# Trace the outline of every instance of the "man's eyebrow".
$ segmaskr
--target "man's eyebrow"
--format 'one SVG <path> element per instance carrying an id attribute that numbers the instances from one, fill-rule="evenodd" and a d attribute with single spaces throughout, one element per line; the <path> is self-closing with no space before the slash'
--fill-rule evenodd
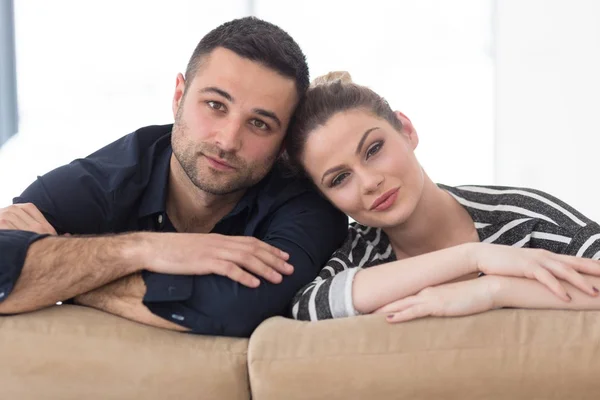
<path id="1" fill-rule="evenodd" d="M 365 142 L 371 132 L 375 130 L 379 129 L 379 127 L 373 127 L 365 131 L 359 142 L 356 150 L 356 154 L 359 155 Z M 322 177 L 321 183 L 322 185 L 324 181 L 326 176 L 344 169 L 344 166 L 337 166 L 329 169 L 324 173 Z"/>
<path id="2" fill-rule="evenodd" d="M 215 93 L 223 97 L 232 103 L 236 100 L 226 91 L 217 87 L 211 86 L 210 87 L 206 87 L 199 90 L 200 93 Z M 270 119 L 275 122 L 279 128 L 283 127 L 281 121 L 274 112 L 260 108 L 256 108 L 251 110 L 254 113 Z"/>
<path id="3" fill-rule="evenodd" d="M 225 90 L 219 89 L 221 88 L 210 86 L 212 87 L 206 87 L 199 90 L 200 93 L 215 93 L 223 97 L 232 103 L 235 102 L 234 98 L 227 92 Z"/>
<path id="4" fill-rule="evenodd" d="M 257 108 L 256 108 L 251 111 L 257 114 L 268 118 L 274 121 L 278 126 L 280 129 L 282 126 L 282 124 L 280 120 L 274 112 L 263 109 Z"/>
<path id="5" fill-rule="evenodd" d="M 377 129 L 379 129 L 379 127 L 374 127 L 369 129 L 363 134 L 363 135 L 359 142 L 355 153 L 356 155 L 360 154 L 360 153 L 365 142 L 371 132 Z"/>

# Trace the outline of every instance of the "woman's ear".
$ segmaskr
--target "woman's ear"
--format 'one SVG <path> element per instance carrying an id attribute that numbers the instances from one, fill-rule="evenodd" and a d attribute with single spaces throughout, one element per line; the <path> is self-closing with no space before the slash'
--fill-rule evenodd
<path id="1" fill-rule="evenodd" d="M 395 111 L 396 116 L 400 121 L 402 125 L 402 132 L 408 139 L 412 146 L 413 150 L 417 147 L 419 142 L 419 138 L 417 133 L 410 119 L 406 115 L 399 111 Z"/>

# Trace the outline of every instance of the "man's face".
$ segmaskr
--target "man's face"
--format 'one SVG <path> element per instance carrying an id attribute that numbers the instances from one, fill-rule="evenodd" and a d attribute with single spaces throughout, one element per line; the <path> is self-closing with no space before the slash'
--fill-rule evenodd
<path id="1" fill-rule="evenodd" d="M 182 169 L 194 185 L 205 192 L 217 195 L 224 195 L 248 188 L 259 182 L 269 171 L 279 154 L 287 127 L 298 100 L 294 79 L 284 77 L 275 71 L 256 62 L 241 57 L 226 48 L 217 48 L 203 58 L 196 75 L 191 82 L 185 82 L 182 76 L 178 76 L 173 106 L 175 120 L 172 136 L 173 152 Z"/>

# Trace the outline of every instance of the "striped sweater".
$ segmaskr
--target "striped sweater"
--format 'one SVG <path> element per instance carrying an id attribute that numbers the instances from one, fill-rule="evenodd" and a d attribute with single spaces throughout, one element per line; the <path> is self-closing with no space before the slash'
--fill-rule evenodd
<path id="1" fill-rule="evenodd" d="M 494 186 L 468 186 L 452 187 L 440 184 L 439 187 L 449 192 L 466 210 L 473 220 L 481 242 L 500 244 L 513 246 L 545 249 L 557 253 L 596 259 L 600 259 L 600 226 L 560 200 L 543 192 L 531 189 Z M 317 278 L 299 291 L 292 302 L 292 314 L 294 318 L 302 320 L 317 320 L 358 315 L 353 305 L 352 286 L 354 276 L 360 268 L 366 268 L 397 260 L 389 240 L 381 228 L 372 228 L 353 222 L 349 227 L 349 234 L 343 245 L 334 253 Z"/>

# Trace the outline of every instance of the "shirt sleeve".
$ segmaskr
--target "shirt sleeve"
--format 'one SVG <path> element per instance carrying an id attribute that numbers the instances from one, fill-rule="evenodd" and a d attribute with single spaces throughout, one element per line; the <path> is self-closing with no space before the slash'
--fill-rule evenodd
<path id="1" fill-rule="evenodd" d="M 282 205 L 275 211 L 259 238 L 267 243 L 284 251 L 290 255 L 289 263 L 294 266 L 294 274 L 284 277 L 281 283 L 273 284 L 261 278 L 261 285 L 257 288 L 249 288 L 220 275 L 194 276 L 193 281 L 193 293 L 188 301 L 167 303 L 161 302 L 145 302 L 152 312 L 164 318 L 189 328 L 195 333 L 202 334 L 248 337 L 262 321 L 272 316 L 285 314 L 295 293 L 314 278 L 330 256 L 345 238 L 348 224 L 347 217 L 332 206 L 316 192 L 308 191 L 293 198 Z"/>
<path id="2" fill-rule="evenodd" d="M 591 222 L 578 230 L 565 250 L 565 254 L 594 259 L 596 260 L 600 259 L 600 225 L 595 222 Z"/>
<path id="3" fill-rule="evenodd" d="M 42 213 L 48 221 L 59 233 L 82 234 L 110 233 L 109 222 L 112 218 L 113 193 L 109 192 L 107 171 L 100 171 L 93 160 L 81 159 L 56 169 L 38 178 L 19 196 L 13 199 L 13 203 L 33 203 Z"/>
<path id="4" fill-rule="evenodd" d="M 59 234 L 64 233 L 82 234 L 99 233 L 106 228 L 106 223 L 110 210 L 110 202 L 102 188 L 103 175 L 98 171 L 94 171 L 93 166 L 82 159 L 58 168 L 40 177 L 33 183 L 19 196 L 14 199 L 13 203 L 31 203 L 35 205 Z M 4 293 L 0 300 L 5 299 L 12 290 L 22 270 L 28 248 L 34 242 L 46 236 L 24 231 L 12 230 L 0 230 L 0 293 Z"/>
<path id="5" fill-rule="evenodd" d="M 338 318 L 359 315 L 358 311 L 354 308 L 352 296 L 352 286 L 354 278 L 360 268 L 350 261 L 349 255 L 360 239 L 355 229 L 348 229 L 348 235 L 343 245 L 335 251 L 325 266 L 314 280 L 302 288 L 295 296 L 292 303 L 292 317 L 299 320 L 314 321 L 333 318 Z"/>
<path id="6" fill-rule="evenodd" d="M 48 236 L 31 232 L 12 230 L 0 230 L 0 302 L 4 301 L 11 292 L 21 272 L 29 246 L 36 241 Z"/>

